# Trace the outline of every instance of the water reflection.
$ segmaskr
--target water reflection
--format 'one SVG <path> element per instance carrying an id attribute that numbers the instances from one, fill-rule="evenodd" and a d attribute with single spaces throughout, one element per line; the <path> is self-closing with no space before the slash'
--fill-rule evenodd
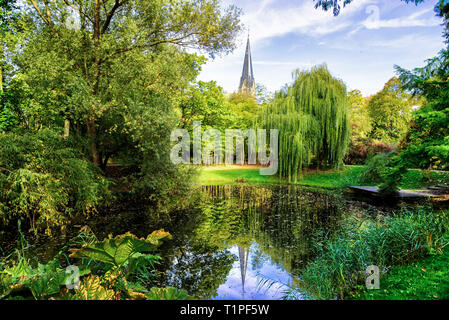
<path id="1" fill-rule="evenodd" d="M 235 246 L 229 251 L 240 258 L 234 263 L 225 283 L 220 286 L 217 291 L 217 296 L 212 299 L 217 300 L 277 300 L 282 299 L 282 291 L 287 288 L 283 285 L 292 283 L 292 276 L 283 269 L 272 264 L 268 261 L 265 263 L 254 263 L 255 256 L 258 250 L 256 242 L 249 249 Z M 277 284 L 273 286 L 264 286 L 261 280 L 277 281 Z"/>
<path id="2" fill-rule="evenodd" d="M 343 214 L 343 207 L 340 199 L 334 196 L 306 191 L 293 187 L 274 187 L 268 188 L 240 186 L 216 186 L 201 188 L 188 210 L 182 213 L 182 218 L 168 229 L 175 237 L 163 249 L 162 255 L 165 259 L 160 268 L 165 272 L 165 280 L 163 284 L 185 289 L 192 295 L 202 299 L 282 299 L 282 289 L 277 286 L 260 288 L 260 282 L 267 279 L 286 284 L 291 283 L 294 275 L 310 258 L 311 251 L 313 244 L 312 235 L 321 232 L 331 232 Z"/>

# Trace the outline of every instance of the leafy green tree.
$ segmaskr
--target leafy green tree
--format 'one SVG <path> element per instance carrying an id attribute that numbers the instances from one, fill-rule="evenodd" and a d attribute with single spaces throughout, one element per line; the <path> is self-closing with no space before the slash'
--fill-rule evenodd
<path id="1" fill-rule="evenodd" d="M 348 102 L 350 106 L 350 118 L 352 130 L 352 142 L 359 138 L 366 138 L 372 129 L 371 123 L 371 119 L 369 113 L 368 107 L 367 100 L 362 94 L 359 90 L 354 90 L 348 93 Z"/>
<path id="2" fill-rule="evenodd" d="M 11 103 L 14 99 L 14 95 L 9 86 L 10 81 L 14 74 L 14 67 L 12 61 L 16 47 L 24 41 L 29 30 L 32 26 L 25 13 L 19 11 L 18 5 L 15 0 L 1 0 L 0 3 L 0 115 L 0 131 L 10 130 L 18 125 L 17 113 L 17 108 Z"/>
<path id="3" fill-rule="evenodd" d="M 148 126 L 152 123 L 142 115 L 143 105 L 162 104 L 166 110 L 172 104 L 177 92 L 197 75 L 201 61 L 197 55 L 185 53 L 182 47 L 193 47 L 204 50 L 212 56 L 231 51 L 234 47 L 234 39 L 240 28 L 239 19 L 240 11 L 232 6 L 221 12 L 219 0 L 186 1 L 113 0 L 99 1 L 77 0 L 61 2 L 31 0 L 35 21 L 41 26 L 30 42 L 21 60 L 22 70 L 28 69 L 28 76 L 44 104 L 53 104 L 52 117 L 56 114 L 77 123 L 82 123 L 89 139 L 91 156 L 94 163 L 100 165 L 110 150 L 99 150 L 105 131 L 113 129 L 103 124 L 112 118 L 121 117 L 123 122 L 133 122 L 133 126 Z M 67 20 L 75 17 L 75 29 L 68 28 Z M 155 113 L 167 113 L 165 109 Z M 140 119 L 131 119 L 134 115 Z"/>
<path id="4" fill-rule="evenodd" d="M 442 169 L 447 169 L 449 161 L 449 86 L 447 66 L 449 61 L 449 52 L 445 50 L 437 57 L 430 60 L 425 68 L 420 68 L 410 71 L 398 68 L 406 88 L 417 94 L 423 95 L 427 101 L 425 105 L 414 113 L 412 122 L 408 133 L 401 145 L 403 158 L 411 167 L 424 168 L 432 167 Z"/>
<path id="5" fill-rule="evenodd" d="M 446 47 L 437 57 L 428 60 L 427 65 L 422 68 L 417 68 L 411 71 L 395 66 L 398 72 L 405 88 L 415 95 L 420 95 L 424 97 L 426 101 L 423 107 L 414 112 L 410 130 L 401 145 L 402 149 L 401 157 L 410 167 L 427 168 L 434 168 L 447 169 L 449 161 L 449 80 L 449 74 L 448 70 L 449 60 L 449 51 Z M 444 17 L 446 42 L 449 44 L 449 3 L 445 3 L 441 2 L 439 14 Z"/>
<path id="6" fill-rule="evenodd" d="M 296 180 L 301 173 L 302 169 L 311 164 L 313 160 L 319 168 L 336 168 L 341 165 L 350 140 L 350 119 L 346 87 L 342 82 L 332 76 L 325 65 L 313 67 L 309 72 L 297 71 L 292 85 L 277 93 L 273 102 L 265 108 L 258 121 L 260 127 L 279 130 L 279 168 L 281 176 Z"/>
<path id="7" fill-rule="evenodd" d="M 253 127 L 256 117 L 261 107 L 258 103 L 256 97 L 244 94 L 245 93 L 233 93 L 228 96 L 229 107 L 231 112 L 232 118 L 232 128 L 245 130 Z"/>
<path id="8" fill-rule="evenodd" d="M 202 127 L 203 129 L 214 128 L 221 130 L 222 129 L 226 129 L 229 124 L 229 120 L 230 112 L 228 104 L 222 88 L 217 85 L 215 81 L 206 82 L 200 81 L 191 85 L 182 96 L 180 105 L 181 115 L 181 127 L 188 130 L 192 130 L 194 121 L 201 121 Z"/>
<path id="9" fill-rule="evenodd" d="M 186 48 L 195 48 L 213 56 L 230 52 L 234 47 L 234 39 L 241 28 L 239 19 L 240 11 L 233 6 L 222 9 L 219 0 L 203 0 L 199 1 L 179 0 L 174 1 L 126 0 L 90 1 L 86 0 L 50 1 L 30 0 L 30 10 L 37 27 L 15 60 L 20 71 L 16 78 L 24 84 L 17 86 L 23 94 L 19 102 L 27 129 L 37 130 L 43 127 L 65 128 L 70 137 L 74 136 L 89 153 L 92 162 L 105 170 L 110 158 L 125 166 L 129 175 L 121 183 L 130 187 L 134 196 L 158 203 L 184 197 L 189 183 L 187 169 L 174 166 L 169 159 L 170 132 L 179 122 L 179 115 L 176 111 L 182 94 L 199 73 L 205 57 L 187 52 Z M 166 210 L 170 210 L 170 206 L 161 206 Z"/>
<path id="10" fill-rule="evenodd" d="M 428 168 L 437 169 L 449 169 L 449 112 L 448 108 L 438 109 L 438 102 L 431 102 L 413 115 L 413 121 L 410 130 L 401 145 L 403 150 L 402 154 L 410 167 L 426 169 Z"/>
<path id="11" fill-rule="evenodd" d="M 0 3 L 0 91 L 1 107 L 4 107 L 4 101 L 3 97 L 4 93 L 4 82 L 5 76 L 4 72 L 6 65 L 6 51 L 7 40 L 13 31 L 13 23 L 17 16 L 14 11 L 16 8 L 15 1 L 7 0 L 1 0 Z"/>
<path id="12" fill-rule="evenodd" d="M 370 134 L 372 138 L 389 143 L 398 143 L 403 137 L 406 134 L 411 117 L 412 107 L 416 102 L 401 86 L 400 81 L 396 76 L 388 81 L 380 92 L 370 98 L 368 105 L 369 114 L 372 121 L 372 130 Z"/>
<path id="13" fill-rule="evenodd" d="M 365 163 L 369 155 L 381 152 L 388 146 L 375 141 L 369 137 L 369 135 L 372 129 L 372 125 L 368 107 L 368 99 L 362 96 L 362 93 L 358 90 L 354 90 L 348 93 L 348 101 L 350 108 L 351 138 L 348 152 L 344 160 L 346 164 L 357 165 Z"/>

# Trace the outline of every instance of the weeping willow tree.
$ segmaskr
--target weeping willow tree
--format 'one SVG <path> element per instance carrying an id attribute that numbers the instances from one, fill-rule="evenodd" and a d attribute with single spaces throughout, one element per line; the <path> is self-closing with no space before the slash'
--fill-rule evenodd
<path id="1" fill-rule="evenodd" d="M 265 107 L 257 122 L 258 128 L 279 129 L 279 173 L 281 177 L 285 177 L 295 181 L 301 176 L 302 169 L 309 166 L 313 163 L 320 169 L 337 168 L 343 163 L 343 158 L 348 146 L 350 138 L 350 128 L 346 87 L 343 82 L 333 77 L 329 72 L 326 65 L 314 66 L 311 71 L 295 71 L 293 84 L 286 87 L 276 94 L 275 98 L 271 104 Z"/>

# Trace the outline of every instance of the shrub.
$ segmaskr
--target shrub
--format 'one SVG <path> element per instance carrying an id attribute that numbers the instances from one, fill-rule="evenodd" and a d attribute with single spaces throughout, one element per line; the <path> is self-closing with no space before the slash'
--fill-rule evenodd
<path id="1" fill-rule="evenodd" d="M 108 182 L 91 162 L 84 158 L 83 153 L 75 148 L 59 134 L 47 129 L 34 134 L 20 134 L 6 133 L 0 134 L 0 218 L 5 223 L 21 219 L 29 222 L 29 227 L 35 231 L 45 227 L 48 233 L 53 227 L 63 226 L 69 222 L 71 217 L 78 214 L 86 215 L 95 212 L 97 208 L 104 200 L 109 198 Z"/>
<path id="2" fill-rule="evenodd" d="M 361 175 L 364 183 L 379 183 L 383 181 L 385 173 L 386 173 L 388 166 L 390 162 L 391 156 L 390 154 L 379 154 L 369 159 L 366 163 L 364 170 Z"/>
<path id="3" fill-rule="evenodd" d="M 19 122 L 17 116 L 12 113 L 10 109 L 6 108 L 4 108 L 0 113 L 0 132 L 4 131 L 8 131 L 14 128 L 18 125 Z"/>
<path id="4" fill-rule="evenodd" d="M 365 163 L 370 157 L 381 154 L 391 153 L 396 149 L 395 146 L 376 141 L 372 139 L 368 138 L 360 138 L 354 141 L 351 141 L 348 152 L 344 160 L 345 164 L 350 165 L 361 165 Z"/>
<path id="5" fill-rule="evenodd" d="M 392 158 L 390 162 L 393 168 L 388 169 L 385 175 L 382 183 L 379 187 L 379 191 L 384 194 L 393 194 L 399 191 L 403 178 L 407 174 L 408 170 L 406 165 L 400 156 L 395 156 L 397 157 Z"/>

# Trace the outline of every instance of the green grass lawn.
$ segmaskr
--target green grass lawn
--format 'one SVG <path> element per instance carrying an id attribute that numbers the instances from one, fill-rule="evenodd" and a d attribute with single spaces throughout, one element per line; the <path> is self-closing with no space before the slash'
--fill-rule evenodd
<path id="1" fill-rule="evenodd" d="M 442 255 L 431 256 L 420 261 L 409 265 L 393 267 L 385 277 L 381 279 L 380 286 L 380 290 L 375 290 L 365 291 L 352 299 L 363 300 L 445 300 L 449 299 L 449 250 L 445 250 Z"/>
<path id="2" fill-rule="evenodd" d="M 208 185 L 237 184 L 236 180 L 242 179 L 246 180 L 248 184 L 267 184 L 265 183 L 273 184 L 280 183 L 279 177 L 275 176 L 263 176 L 259 174 L 259 169 L 243 167 L 243 168 L 234 167 L 230 168 L 226 167 L 212 167 L 210 168 L 204 168 L 200 169 L 200 174 L 198 179 L 198 183 L 202 185 Z"/>
<path id="3" fill-rule="evenodd" d="M 198 183 L 202 185 L 221 185 L 238 184 L 237 180 L 244 180 L 246 184 L 252 185 L 273 184 L 289 184 L 288 180 L 282 180 L 275 176 L 261 176 L 258 168 L 253 168 L 233 166 L 231 167 L 208 167 L 200 169 Z M 320 171 L 319 172 L 311 171 L 305 173 L 302 179 L 292 184 L 306 186 L 322 188 L 333 188 L 337 189 L 346 187 L 352 185 L 371 185 L 360 182 L 360 178 L 363 172 L 363 166 L 345 166 L 342 170 Z M 404 189 L 419 189 L 427 186 L 439 184 L 444 184 L 449 182 L 449 172 L 430 172 L 419 170 L 409 170 L 407 174 L 404 178 L 401 187 Z"/>
<path id="4" fill-rule="evenodd" d="M 242 168 L 234 167 L 230 168 L 222 167 L 218 167 L 214 168 L 205 168 L 201 169 L 198 181 L 199 184 L 204 185 L 238 184 L 235 180 L 245 180 L 247 184 L 253 185 L 270 184 L 289 184 L 288 180 L 281 180 L 276 176 L 261 176 L 258 168 Z M 352 184 L 356 182 L 359 175 L 363 168 L 361 167 L 346 167 L 340 171 L 316 172 L 310 172 L 304 175 L 303 179 L 293 184 L 306 186 L 328 188 L 341 188 Z"/>
<path id="5" fill-rule="evenodd" d="M 404 178 L 401 185 L 405 189 L 418 189 L 423 188 L 429 186 L 441 184 L 449 184 L 449 172 L 433 171 L 432 172 L 420 170 L 409 170 L 407 174 Z"/>

